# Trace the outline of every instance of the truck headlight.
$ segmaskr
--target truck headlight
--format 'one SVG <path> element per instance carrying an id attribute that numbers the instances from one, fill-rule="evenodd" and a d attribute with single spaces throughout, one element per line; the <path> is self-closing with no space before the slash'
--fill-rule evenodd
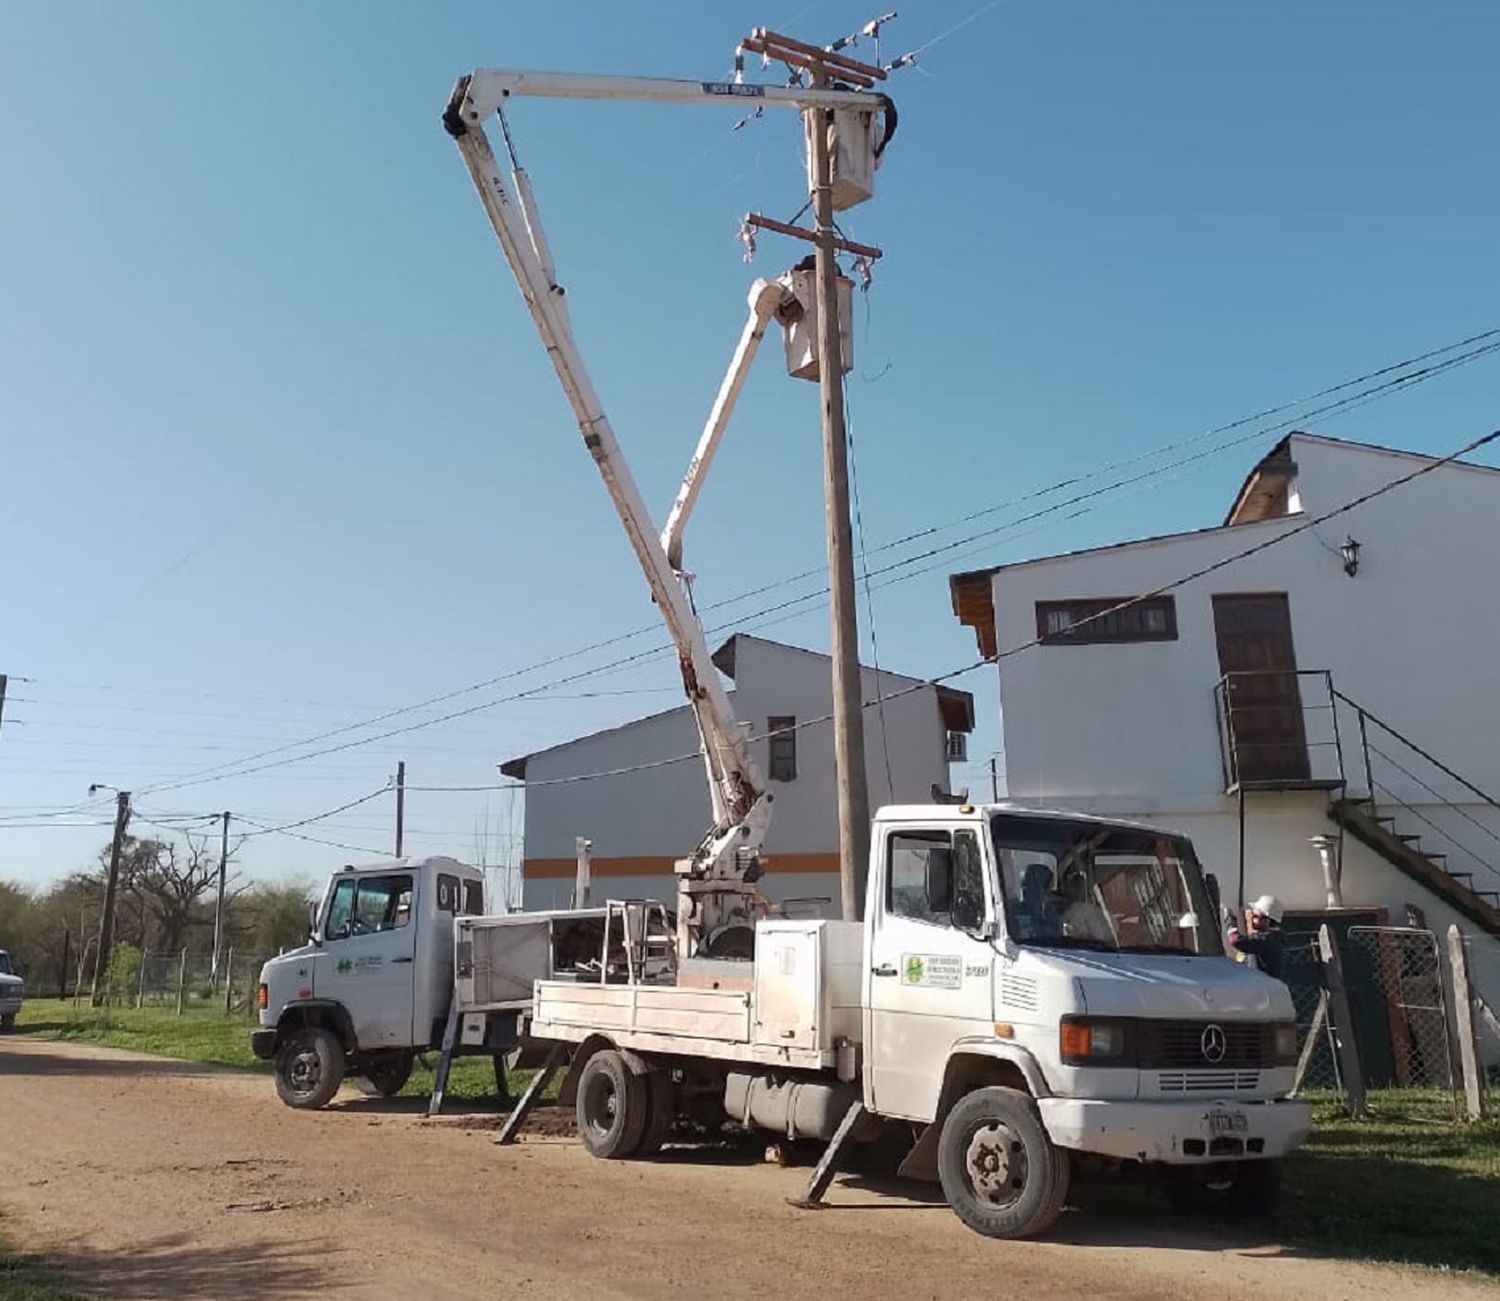
<path id="1" fill-rule="evenodd" d="M 1060 1056 L 1065 1065 L 1128 1065 L 1129 1051 L 1128 1027 L 1123 1022 L 1078 1018 L 1064 1019 L 1060 1026 Z"/>
<path id="2" fill-rule="evenodd" d="M 1279 1065 L 1294 1064 L 1298 1056 L 1298 1042 L 1297 1025 L 1293 1022 L 1275 1024 L 1273 1040 L 1275 1062 Z"/>

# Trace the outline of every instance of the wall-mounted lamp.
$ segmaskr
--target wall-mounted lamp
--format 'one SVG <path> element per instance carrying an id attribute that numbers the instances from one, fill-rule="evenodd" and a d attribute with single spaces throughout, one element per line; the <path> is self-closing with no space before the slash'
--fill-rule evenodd
<path id="1" fill-rule="evenodd" d="M 1343 564 L 1344 572 L 1351 577 L 1356 575 L 1359 565 L 1359 555 L 1362 544 L 1350 536 L 1339 549 Z"/>

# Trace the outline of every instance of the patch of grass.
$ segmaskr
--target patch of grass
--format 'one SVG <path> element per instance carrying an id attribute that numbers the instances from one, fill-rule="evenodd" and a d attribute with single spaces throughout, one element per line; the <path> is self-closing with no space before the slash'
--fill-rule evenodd
<path id="1" fill-rule="evenodd" d="M 83 1294 L 69 1287 L 60 1273 L 38 1256 L 18 1251 L 4 1238 L 0 1236 L 0 1297 L 8 1301 L 83 1301 Z"/>
<path id="2" fill-rule="evenodd" d="M 71 1001 L 28 998 L 22 1009 L 17 1030 L 34 1038 L 95 1043 L 161 1056 L 270 1073 L 270 1064 L 255 1059 L 249 1047 L 249 1034 L 255 1024 L 241 1013 L 226 1016 L 219 1007 L 188 1007 L 180 1017 L 173 1006 L 93 1009 L 84 1000 L 76 1009 Z M 445 1096 L 456 1101 L 495 1098 L 494 1071 L 488 1057 L 467 1057 L 454 1059 Z M 418 1063 L 400 1096 L 425 1098 L 432 1090 L 433 1070 Z M 530 1072 L 518 1072 L 510 1077 L 510 1088 L 518 1094 L 530 1079 Z M 435 1067 L 437 1055 L 434 1051 L 426 1057 Z M 557 1082 L 553 1083 L 548 1094 L 555 1096 Z"/>
<path id="3" fill-rule="evenodd" d="M 18 1030 L 36 1038 L 91 1042 L 167 1057 L 235 1067 L 266 1069 L 265 1064 L 256 1061 L 249 1048 L 250 1021 L 241 1014 L 226 1016 L 220 1008 L 189 1008 L 180 1018 L 172 1007 L 117 1008 L 90 1008 L 85 999 L 76 1009 L 70 1000 L 27 999 L 18 1021 Z"/>
<path id="4" fill-rule="evenodd" d="M 1474 1270 L 1500 1276 L 1500 1240 L 1494 1232 L 1495 1212 L 1500 1206 L 1500 1116 L 1472 1123 L 1456 1122 L 1452 1098 L 1448 1094 L 1393 1090 L 1371 1094 L 1366 1118 L 1351 1119 L 1336 1099 L 1314 1099 L 1316 1126 L 1306 1146 L 1290 1159 L 1278 1227 L 1288 1239 L 1344 1256 Z"/>

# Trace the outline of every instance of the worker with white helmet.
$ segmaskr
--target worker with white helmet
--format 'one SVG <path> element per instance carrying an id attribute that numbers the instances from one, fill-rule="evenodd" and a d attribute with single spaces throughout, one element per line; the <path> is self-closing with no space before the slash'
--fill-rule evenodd
<path id="1" fill-rule="evenodd" d="M 1225 914 L 1227 924 L 1225 939 L 1230 946 L 1254 962 L 1260 970 L 1277 979 L 1283 979 L 1285 943 L 1281 925 L 1283 912 L 1282 905 L 1273 895 L 1265 894 L 1256 899 L 1247 909 L 1248 934 L 1242 933 L 1226 907 Z"/>

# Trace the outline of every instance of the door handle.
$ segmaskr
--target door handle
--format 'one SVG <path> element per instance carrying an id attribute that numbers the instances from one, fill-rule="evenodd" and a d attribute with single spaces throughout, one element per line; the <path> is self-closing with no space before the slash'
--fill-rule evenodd
<path id="1" fill-rule="evenodd" d="M 897 976 L 899 970 L 894 966 L 889 964 L 885 964 L 880 966 L 871 968 L 872 974 L 876 976 L 885 977 Z"/>
<path id="2" fill-rule="evenodd" d="M 398 957 L 391 960 L 392 965 L 401 964 L 410 964 L 415 960 L 409 956 L 404 957 Z"/>

